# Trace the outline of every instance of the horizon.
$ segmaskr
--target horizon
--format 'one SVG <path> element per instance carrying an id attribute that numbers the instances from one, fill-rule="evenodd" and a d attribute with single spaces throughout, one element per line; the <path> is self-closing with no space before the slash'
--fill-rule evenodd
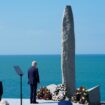
<path id="1" fill-rule="evenodd" d="M 0 54 L 0 56 L 35 56 L 33 55 L 38 56 L 50 56 L 57 55 L 61 56 L 61 54 Z M 95 55 L 93 56 L 98 55 L 105 55 L 105 54 L 75 54 L 75 56 L 82 55 Z"/>
<path id="2" fill-rule="evenodd" d="M 43 3 L 41 0 L 33 1 L 35 0 L 30 1 L 26 0 L 21 1 L 21 0 L 16 1 L 10 0 L 6 0 L 6 2 L 4 1 L 0 1 L 0 44 L 0 55 L 50 55 L 61 54 L 61 37 L 62 31 L 61 33 L 62 27 L 62 20 L 64 12 L 64 9 L 66 5 L 71 5 L 73 13 L 74 20 L 74 24 L 76 49 L 76 55 L 79 54 L 105 54 L 105 29 L 104 31 L 105 23 L 105 14 L 104 7 L 105 1 L 103 0 L 99 1 L 93 0 L 94 1 L 89 0 L 83 1 L 82 2 L 76 1 L 70 0 L 72 1 L 66 0 L 68 1 L 62 0 L 63 1 L 57 0 L 59 1 L 51 0 L 45 0 Z"/>

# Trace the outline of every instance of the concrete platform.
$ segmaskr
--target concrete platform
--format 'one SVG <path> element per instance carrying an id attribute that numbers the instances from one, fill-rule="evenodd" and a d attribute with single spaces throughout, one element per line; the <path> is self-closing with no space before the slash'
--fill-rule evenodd
<path id="1" fill-rule="evenodd" d="M 23 99 L 23 105 L 58 105 L 58 104 L 57 100 L 56 102 L 54 101 L 50 101 L 48 100 L 49 101 L 45 100 L 38 100 L 36 101 L 40 103 L 38 104 L 30 104 L 30 103 L 29 99 Z M 9 104 L 10 105 L 20 105 L 20 99 L 17 99 L 13 98 L 15 99 L 10 98 L 9 100 L 9 98 L 5 98 L 4 100 L 3 98 L 3 101 L 7 101 Z M 73 105 L 81 105 L 83 104 L 79 104 L 73 103 Z"/>

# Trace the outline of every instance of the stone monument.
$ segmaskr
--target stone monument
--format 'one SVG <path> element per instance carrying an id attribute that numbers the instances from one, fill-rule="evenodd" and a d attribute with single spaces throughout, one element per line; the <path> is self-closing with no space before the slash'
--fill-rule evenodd
<path id="1" fill-rule="evenodd" d="M 62 68 L 61 66 L 62 72 L 62 83 L 65 84 L 65 85 L 67 89 L 67 93 L 68 97 L 72 96 L 74 94 L 75 88 L 75 43 L 74 28 L 73 14 L 72 11 L 71 6 L 66 6 L 64 13 L 62 28 L 62 45 L 61 60 L 61 64 Z"/>

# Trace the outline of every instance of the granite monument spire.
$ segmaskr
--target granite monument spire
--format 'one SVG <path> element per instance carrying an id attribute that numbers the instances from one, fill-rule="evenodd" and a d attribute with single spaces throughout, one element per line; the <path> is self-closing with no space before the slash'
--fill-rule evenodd
<path id="1" fill-rule="evenodd" d="M 66 6 L 65 8 L 63 20 L 62 27 L 62 47 L 61 58 L 62 78 L 62 83 L 65 84 L 65 85 L 67 89 L 67 93 L 68 97 L 72 96 L 74 94 L 75 88 L 75 42 L 74 27 L 74 23 L 72 10 L 71 6 Z"/>

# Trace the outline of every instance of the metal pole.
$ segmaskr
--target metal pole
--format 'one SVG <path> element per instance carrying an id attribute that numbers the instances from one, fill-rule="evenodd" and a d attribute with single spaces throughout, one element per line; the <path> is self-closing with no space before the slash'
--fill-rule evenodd
<path id="1" fill-rule="evenodd" d="M 22 75 L 20 75 L 20 105 L 22 105 Z"/>

